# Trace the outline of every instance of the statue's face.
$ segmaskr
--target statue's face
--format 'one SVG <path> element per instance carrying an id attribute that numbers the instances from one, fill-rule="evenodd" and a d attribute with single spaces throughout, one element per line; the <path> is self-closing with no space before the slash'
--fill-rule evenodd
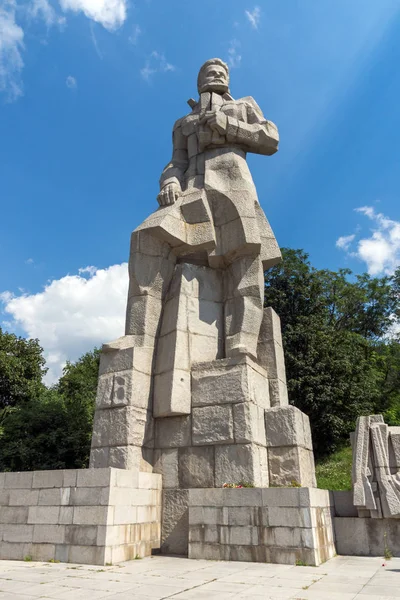
<path id="1" fill-rule="evenodd" d="M 200 91 L 203 92 L 209 91 L 212 92 L 223 93 L 228 91 L 229 85 L 227 73 L 223 67 L 217 64 L 212 64 L 207 66 L 202 76 L 201 81 Z"/>

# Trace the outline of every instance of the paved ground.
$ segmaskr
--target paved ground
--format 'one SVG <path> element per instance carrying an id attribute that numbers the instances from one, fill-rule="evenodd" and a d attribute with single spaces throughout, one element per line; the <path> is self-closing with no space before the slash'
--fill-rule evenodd
<path id="1" fill-rule="evenodd" d="M 110 567 L 84 566 L 80 565 L 7 561 L 0 561 L 0 600 L 27 600 L 41 598 L 81 600 L 96 600 L 105 598 L 109 600 L 159 600 L 164 599 L 189 600 L 193 599 L 222 600 L 235 598 L 311 600 L 392 600 L 400 598 L 400 557 L 386 562 L 379 558 L 337 557 L 319 567 L 309 567 L 235 562 L 199 561 L 170 557 L 154 557 Z"/>

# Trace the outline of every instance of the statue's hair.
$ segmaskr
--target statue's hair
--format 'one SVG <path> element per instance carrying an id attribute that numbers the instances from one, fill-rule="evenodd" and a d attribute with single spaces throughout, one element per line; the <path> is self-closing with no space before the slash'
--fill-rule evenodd
<path id="1" fill-rule="evenodd" d="M 215 64 L 223 67 L 226 72 L 227 76 L 228 86 L 229 84 L 229 68 L 227 64 L 225 62 L 218 58 L 214 58 L 207 60 L 200 68 L 197 80 L 197 87 L 200 94 L 201 80 L 205 70 L 208 66 L 213 65 Z"/>

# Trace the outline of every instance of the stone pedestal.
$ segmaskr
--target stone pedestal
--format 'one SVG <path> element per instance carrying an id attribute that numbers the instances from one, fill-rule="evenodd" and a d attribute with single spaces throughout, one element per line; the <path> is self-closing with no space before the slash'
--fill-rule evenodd
<path id="1" fill-rule="evenodd" d="M 308 488 L 295 489 L 281 488 L 268 489 L 207 489 L 189 490 L 188 512 L 189 530 L 189 559 L 229 560 L 295 564 L 299 562 L 306 565 L 318 566 L 336 554 L 332 521 L 332 502 L 328 491 Z"/>
<path id="2" fill-rule="evenodd" d="M 152 548 L 160 549 L 161 493 L 161 477 L 155 474 L 110 468 L 100 469 L 39 471 L 14 473 L 0 473 L 0 559 L 17 560 L 29 559 L 40 561 L 55 561 L 103 565 L 151 555 Z"/>

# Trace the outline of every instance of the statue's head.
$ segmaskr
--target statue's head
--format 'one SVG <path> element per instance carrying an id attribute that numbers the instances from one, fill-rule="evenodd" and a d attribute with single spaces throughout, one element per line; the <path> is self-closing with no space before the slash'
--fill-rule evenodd
<path id="1" fill-rule="evenodd" d="M 198 92 L 200 93 L 210 91 L 208 92 L 224 93 L 229 91 L 229 66 L 219 58 L 214 58 L 205 62 L 202 66 L 199 72 L 197 82 Z"/>

